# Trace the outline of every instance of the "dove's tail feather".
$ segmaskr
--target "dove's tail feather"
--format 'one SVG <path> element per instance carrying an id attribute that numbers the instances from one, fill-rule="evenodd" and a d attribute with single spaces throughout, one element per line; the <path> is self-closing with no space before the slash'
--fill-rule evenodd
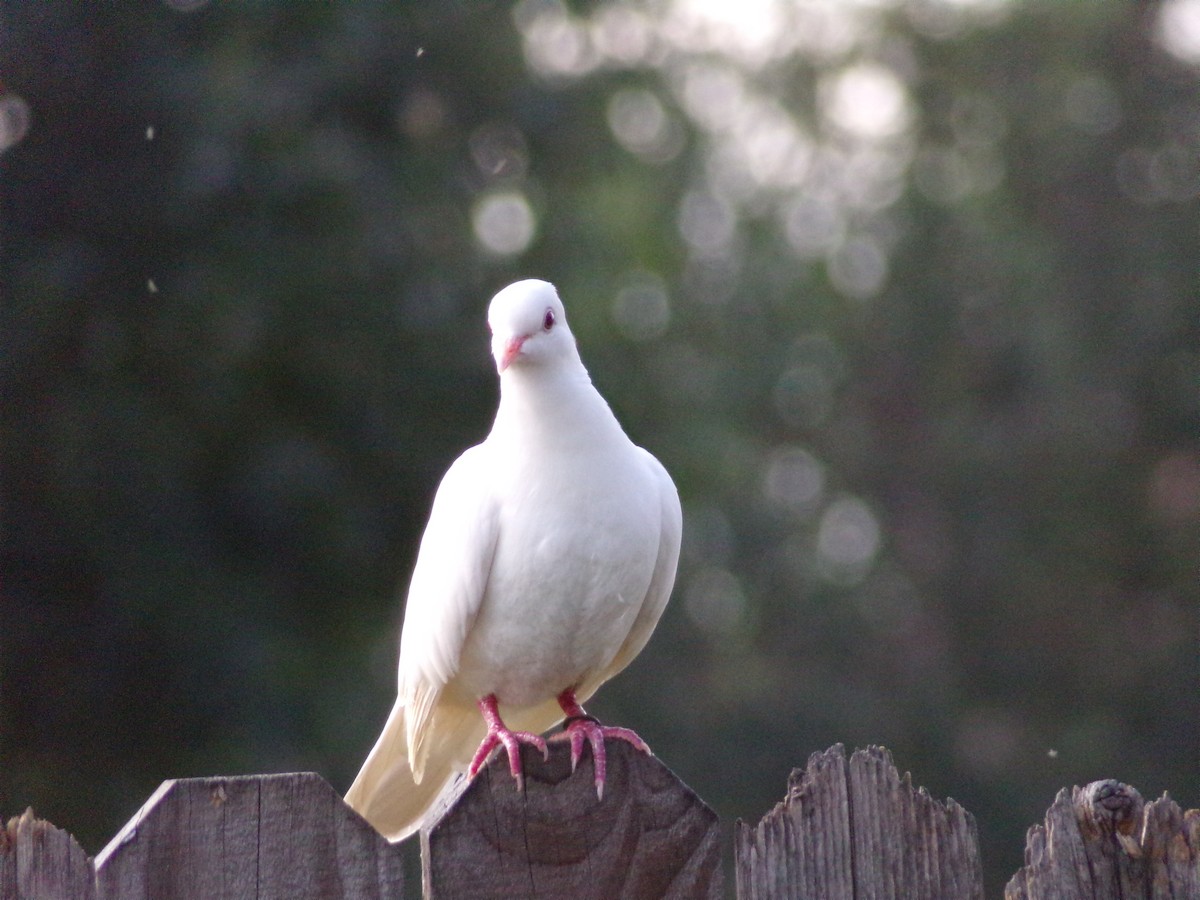
<path id="1" fill-rule="evenodd" d="M 439 706 L 430 725 L 434 730 L 422 780 L 416 783 L 408 757 L 404 708 L 398 700 L 392 710 L 383 731 L 345 797 L 347 803 L 391 842 L 402 840 L 420 828 L 423 820 L 456 770 L 465 768 L 485 733 L 484 723 L 476 710 L 443 704 Z"/>

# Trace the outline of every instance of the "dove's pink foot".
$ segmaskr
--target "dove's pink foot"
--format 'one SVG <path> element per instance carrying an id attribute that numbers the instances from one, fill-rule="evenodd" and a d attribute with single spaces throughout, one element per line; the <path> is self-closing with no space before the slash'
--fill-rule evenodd
<path id="1" fill-rule="evenodd" d="M 574 771 L 581 756 L 585 741 L 590 745 L 592 752 L 595 784 L 598 798 L 602 800 L 606 774 L 606 754 L 604 740 L 610 738 L 626 741 L 643 753 L 652 754 L 647 744 L 631 729 L 619 727 L 603 726 L 593 717 L 587 714 L 577 701 L 573 690 L 569 689 L 562 692 L 557 699 L 566 716 L 563 731 L 551 737 L 551 740 L 566 740 L 570 741 L 572 771 Z"/>
<path id="2" fill-rule="evenodd" d="M 494 694 L 489 694 L 478 701 L 478 707 L 487 725 L 487 735 L 481 743 L 470 765 L 468 772 L 469 777 L 473 777 L 486 762 L 493 749 L 500 745 L 504 747 L 507 753 L 510 771 L 517 785 L 518 791 L 523 790 L 523 775 L 520 756 L 520 743 L 526 743 L 535 746 L 542 754 L 544 759 L 548 758 L 548 749 L 545 740 L 538 735 L 528 732 L 510 730 L 503 722 L 498 711 L 498 702 Z"/>

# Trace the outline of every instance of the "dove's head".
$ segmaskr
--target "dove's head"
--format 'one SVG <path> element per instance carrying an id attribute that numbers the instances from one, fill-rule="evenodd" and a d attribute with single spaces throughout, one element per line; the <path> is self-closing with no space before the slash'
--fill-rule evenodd
<path id="1" fill-rule="evenodd" d="M 530 279 L 509 285 L 494 296 L 488 309 L 488 323 L 492 333 L 492 351 L 499 373 L 510 367 L 542 366 L 561 360 L 578 360 L 575 338 L 568 327 L 563 306 L 553 285 L 544 281 Z"/>

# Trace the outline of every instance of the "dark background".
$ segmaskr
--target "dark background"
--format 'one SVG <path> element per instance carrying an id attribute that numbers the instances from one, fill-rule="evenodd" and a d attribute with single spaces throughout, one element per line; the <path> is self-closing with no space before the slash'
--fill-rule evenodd
<path id="1" fill-rule="evenodd" d="M 685 546 L 674 599 L 647 651 L 592 704 L 599 717 L 633 727 L 725 820 L 756 819 L 783 795 L 787 771 L 833 743 L 881 743 L 936 796 L 957 798 L 979 821 L 990 896 L 1022 863 L 1023 836 L 1063 787 L 1107 776 L 1200 804 L 1197 604 L 1200 581 L 1200 25 L 1195 1 L 834 4 L 699 4 L 133 2 L 117 4 L 8 0 L 0 10 L 0 308 L 4 509 L 0 593 L 0 816 L 32 806 L 96 853 L 164 778 L 314 769 L 344 790 L 373 741 L 392 700 L 399 601 L 434 488 L 453 456 L 486 434 L 497 395 L 483 315 L 492 292 L 520 276 L 558 284 L 593 377 L 633 437 L 672 471 L 685 504 Z"/>

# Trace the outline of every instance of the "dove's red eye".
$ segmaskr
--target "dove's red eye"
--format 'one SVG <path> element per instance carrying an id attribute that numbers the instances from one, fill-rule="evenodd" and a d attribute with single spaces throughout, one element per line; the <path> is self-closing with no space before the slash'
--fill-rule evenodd
<path id="1" fill-rule="evenodd" d="M 543 322 L 543 331 L 549 331 L 555 323 L 555 316 L 552 309 L 547 309 L 545 312 Z"/>

